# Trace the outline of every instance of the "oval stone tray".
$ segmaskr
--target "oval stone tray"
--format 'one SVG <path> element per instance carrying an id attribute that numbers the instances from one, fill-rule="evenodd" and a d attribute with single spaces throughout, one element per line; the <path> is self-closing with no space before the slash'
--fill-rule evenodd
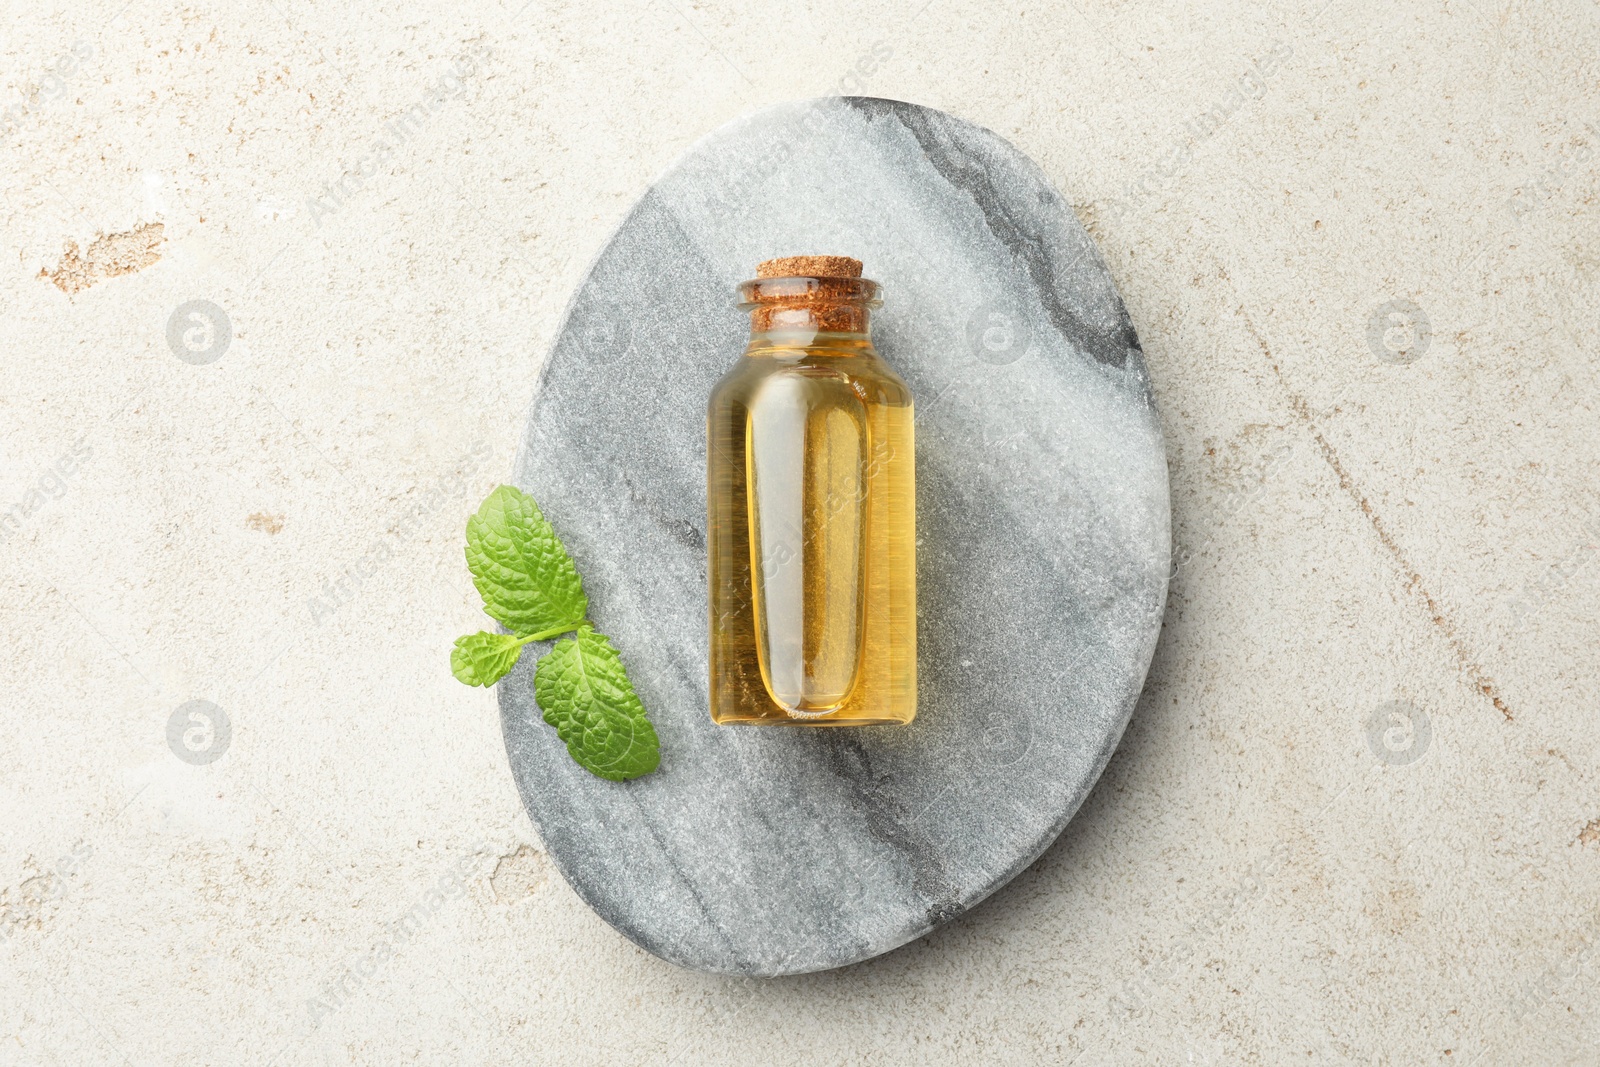
<path id="1" fill-rule="evenodd" d="M 515 481 L 537 499 L 578 562 L 596 625 L 613 638 L 662 740 L 661 769 L 625 785 L 595 779 L 571 761 L 534 701 L 532 654 L 499 687 L 509 761 L 524 803 L 556 865 L 597 914 L 646 950 L 687 968 L 741 975 L 778 975 L 839 967 L 894 949 L 971 908 L 1040 856 L 1078 808 L 1116 747 L 1139 693 L 1160 631 L 1170 559 L 1167 469 L 1146 367 L 1128 316 L 1093 242 L 1038 167 L 997 135 L 933 109 L 875 98 L 833 97 L 782 105 L 733 122 L 699 142 L 644 194 L 593 266 L 573 301 L 543 372 L 516 464 Z M 749 329 L 733 289 L 765 258 L 808 253 L 857 256 L 883 288 L 874 340 L 916 394 L 920 696 L 918 719 L 908 727 L 801 729 L 714 726 L 708 715 L 704 404 L 714 383 L 739 357 Z"/>

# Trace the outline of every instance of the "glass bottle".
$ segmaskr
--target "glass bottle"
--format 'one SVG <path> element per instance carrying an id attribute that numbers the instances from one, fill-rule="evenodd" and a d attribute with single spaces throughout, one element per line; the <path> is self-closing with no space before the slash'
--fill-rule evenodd
<path id="1" fill-rule="evenodd" d="M 806 256 L 766 261 L 739 290 L 751 321 L 751 338 L 739 362 L 714 386 L 708 406 L 708 568 L 710 603 L 710 707 L 714 722 L 829 726 L 904 724 L 914 719 L 916 705 L 915 517 L 913 403 L 909 387 L 875 352 L 869 333 L 869 311 L 879 305 L 877 284 L 861 277 L 861 262 L 843 257 Z"/>

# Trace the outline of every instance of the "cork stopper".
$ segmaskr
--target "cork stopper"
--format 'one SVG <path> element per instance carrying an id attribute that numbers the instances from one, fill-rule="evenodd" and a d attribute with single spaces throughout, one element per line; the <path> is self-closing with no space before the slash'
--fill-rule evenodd
<path id="1" fill-rule="evenodd" d="M 843 256 L 796 256 L 770 259 L 757 265 L 757 277 L 738 287 L 743 301 L 740 306 L 751 313 L 752 332 L 764 333 L 780 329 L 808 329 L 827 332 L 864 333 L 867 329 L 869 308 L 877 307 L 878 284 L 862 277 L 862 261 Z"/>
<path id="2" fill-rule="evenodd" d="M 759 263 L 756 272 L 756 278 L 811 277 L 827 278 L 861 278 L 863 268 L 862 262 L 853 258 L 840 256 L 793 256 L 772 259 Z"/>

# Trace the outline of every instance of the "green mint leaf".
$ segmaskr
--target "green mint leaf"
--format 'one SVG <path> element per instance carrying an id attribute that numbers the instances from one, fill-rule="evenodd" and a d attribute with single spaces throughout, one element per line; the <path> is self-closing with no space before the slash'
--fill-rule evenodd
<path id="1" fill-rule="evenodd" d="M 513 631 L 524 635 L 559 628 L 557 633 L 573 628 L 587 617 L 588 602 L 573 561 L 532 497 L 511 486 L 501 485 L 492 492 L 467 524 L 466 558 L 474 583 L 484 600 L 486 613 Z"/>
<path id="2" fill-rule="evenodd" d="M 586 624 L 578 628 L 575 637 L 563 639 L 537 662 L 535 677 L 535 693 L 546 723 L 554 727 L 573 759 L 596 776 L 616 782 L 636 778 L 657 769 L 660 760 L 658 739 L 630 682 L 620 657 L 607 638 Z"/>
<path id="3" fill-rule="evenodd" d="M 453 675 L 460 681 L 468 685 L 488 687 L 509 673 L 519 659 L 525 640 L 515 635 L 485 632 L 458 637 L 451 654 L 451 667 Z"/>

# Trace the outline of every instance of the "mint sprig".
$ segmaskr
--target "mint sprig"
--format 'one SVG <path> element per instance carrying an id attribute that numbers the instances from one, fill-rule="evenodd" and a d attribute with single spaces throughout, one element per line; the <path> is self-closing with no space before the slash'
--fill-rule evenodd
<path id="1" fill-rule="evenodd" d="M 535 693 L 546 723 L 555 728 L 574 760 L 599 777 L 620 782 L 652 772 L 659 764 L 659 741 L 614 646 L 587 621 L 588 601 L 574 562 L 533 499 L 513 486 L 496 487 L 467 523 L 466 561 L 487 613 L 513 633 L 479 632 L 457 638 L 451 656 L 452 674 L 466 685 L 493 686 L 515 666 L 525 645 L 575 632 L 541 657 L 535 669 Z"/>

